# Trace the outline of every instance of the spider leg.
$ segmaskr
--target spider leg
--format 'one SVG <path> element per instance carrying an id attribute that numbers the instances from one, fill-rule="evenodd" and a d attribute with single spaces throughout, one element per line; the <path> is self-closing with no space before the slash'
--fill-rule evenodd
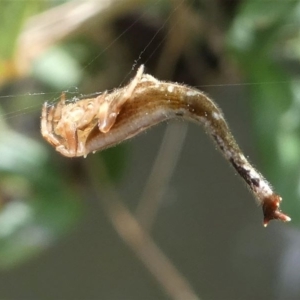
<path id="1" fill-rule="evenodd" d="M 141 65 L 138 70 L 137 73 L 133 79 L 126 88 L 122 96 L 122 100 L 117 103 L 120 105 L 121 105 L 127 101 L 132 95 L 137 85 L 140 81 L 142 77 L 144 70 L 144 65 Z"/>
<path id="2" fill-rule="evenodd" d="M 46 138 L 47 138 L 49 131 L 48 133 L 47 118 L 47 105 L 48 105 L 46 101 L 43 105 L 42 109 L 41 124 L 41 132 L 43 137 Z"/>
<path id="3" fill-rule="evenodd" d="M 100 106 L 103 101 L 101 98 L 104 94 L 105 95 L 107 94 L 105 93 L 95 98 L 97 99 L 90 99 L 82 108 L 83 111 L 84 109 L 84 113 L 82 116 L 80 120 L 78 120 L 78 124 L 77 128 L 80 129 L 84 129 L 90 125 L 94 118 L 97 114 L 99 110 Z"/>
<path id="4" fill-rule="evenodd" d="M 74 123 L 68 124 L 70 123 L 66 123 L 64 127 L 64 143 L 59 143 L 59 145 L 57 145 L 56 150 L 66 156 L 71 157 L 77 156 L 78 142 L 78 136 L 76 127 Z"/>
<path id="5" fill-rule="evenodd" d="M 113 112 L 109 112 L 109 107 L 106 107 L 109 105 L 104 105 L 106 106 L 101 107 L 101 110 L 105 111 L 103 112 L 100 111 L 99 115 L 104 115 L 105 113 L 105 117 L 100 120 L 100 117 L 98 123 L 98 127 L 101 132 L 105 133 L 109 132 L 109 131 L 114 124 L 116 119 L 119 112 L 120 111 Z"/>
<path id="6" fill-rule="evenodd" d="M 60 140 L 54 135 L 53 130 L 52 116 L 53 114 L 53 107 L 49 107 L 51 108 L 48 111 L 48 104 L 49 103 L 45 102 L 42 109 L 41 131 L 43 137 L 52 145 L 56 147 L 57 146 L 60 144 Z"/>
<path id="7" fill-rule="evenodd" d="M 100 132 L 107 133 L 111 128 L 113 126 L 122 106 L 127 100 L 131 98 L 135 89 L 137 85 L 140 81 L 142 77 L 144 70 L 144 65 L 141 65 L 138 70 L 136 75 L 127 87 L 122 89 L 119 94 L 116 95 L 114 99 L 110 102 L 105 100 L 103 104 L 100 104 L 98 115 L 98 125 Z M 102 96 L 106 96 L 106 92 L 105 94 Z"/>
<path id="8" fill-rule="evenodd" d="M 97 96 L 97 101 L 100 103 L 97 115 L 98 119 L 98 127 L 101 132 L 106 133 L 108 132 L 113 125 L 114 124 L 114 120 L 109 119 L 111 107 L 112 103 L 106 99 L 107 92 L 104 93 L 104 94 L 98 97 Z"/>
<path id="9" fill-rule="evenodd" d="M 55 108 L 55 110 L 53 115 L 53 119 L 56 123 L 57 122 L 60 120 L 62 114 L 62 110 L 65 105 L 65 94 L 64 91 L 61 95 L 60 100 L 57 104 Z"/>
<path id="10" fill-rule="evenodd" d="M 41 131 L 42 135 L 49 143 L 55 147 L 57 151 L 64 155 L 69 157 L 76 156 L 77 150 L 77 144 L 78 142 L 77 137 L 77 133 L 76 129 L 73 124 L 71 125 L 66 124 L 64 131 L 65 131 L 66 137 L 65 142 L 63 139 L 56 135 L 54 130 L 53 125 L 56 121 L 59 115 L 54 106 L 48 107 L 47 101 L 43 106 L 42 110 Z M 67 147 L 64 145 L 67 144 Z"/>
<path id="11" fill-rule="evenodd" d="M 53 124 L 53 122 L 57 123 L 56 127 L 57 135 L 62 136 L 61 141 L 56 147 L 56 150 L 62 154 L 69 157 L 73 157 L 77 155 L 78 143 L 78 134 L 76 124 L 70 120 L 66 121 L 62 121 L 62 115 L 65 114 L 64 108 L 66 107 L 65 101 L 66 97 L 65 98 L 65 93 L 62 92 L 60 100 L 57 104 L 55 108 L 53 108 L 52 120 L 49 123 Z"/>

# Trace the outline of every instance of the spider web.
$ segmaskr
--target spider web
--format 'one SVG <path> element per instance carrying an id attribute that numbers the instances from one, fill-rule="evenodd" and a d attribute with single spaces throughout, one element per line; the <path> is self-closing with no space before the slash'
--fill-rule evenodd
<path id="1" fill-rule="evenodd" d="M 166 14 L 167 16 L 159 27 L 152 36 L 133 62 L 130 70 L 123 76 L 123 80 L 118 84 L 121 86 L 128 81 L 137 67 L 142 61 L 147 66 L 147 64 L 151 59 L 159 50 L 163 43 L 166 42 L 167 36 L 165 35 L 156 45 L 154 49 L 152 49 L 150 54 L 145 59 L 144 55 L 146 51 L 154 42 L 160 32 L 169 29 L 171 32 L 177 26 L 179 21 L 177 20 L 169 25 L 171 19 L 176 12 L 182 9 L 186 10 L 191 8 L 195 4 L 195 0 L 190 1 L 188 0 L 180 0 L 174 1 L 174 5 L 170 7 L 170 11 Z M 108 52 L 126 33 L 130 32 L 136 23 L 140 21 L 151 12 L 151 10 L 164 2 L 164 0 L 156 0 L 147 8 L 129 25 L 107 45 L 87 63 L 81 68 L 82 73 L 91 65 Z M 59 99 L 59 95 L 62 91 L 60 90 L 50 92 L 40 91 L 29 91 L 25 93 L 5 93 L 5 89 L 2 89 L 2 94 L 0 98 L 2 102 L 9 99 L 13 99 L 17 97 L 22 101 L 22 97 L 33 97 L 46 96 L 42 98 L 51 104 L 56 103 Z M 235 87 L 261 85 L 274 85 L 290 83 L 291 80 L 272 80 L 270 81 L 249 82 L 227 83 L 219 83 L 195 85 L 195 87 L 212 89 L 212 88 Z M 14 109 L 10 108 L 8 112 L 2 113 L 0 115 L 4 120 L 8 119 L 15 118 L 21 115 L 33 113 L 40 110 L 42 103 L 37 103 L 37 104 L 26 106 L 19 109 L 17 108 Z M 72 95 L 84 97 L 98 94 L 104 91 L 94 91 L 92 95 L 80 94 L 80 87 L 71 85 L 63 91 L 66 91 L 72 98 Z M 12 0 L 15 2 L 21 2 L 24 0 Z M 44 1 L 51 4 L 56 1 Z M 295 84 L 299 82 L 299 80 L 292 80 Z"/>

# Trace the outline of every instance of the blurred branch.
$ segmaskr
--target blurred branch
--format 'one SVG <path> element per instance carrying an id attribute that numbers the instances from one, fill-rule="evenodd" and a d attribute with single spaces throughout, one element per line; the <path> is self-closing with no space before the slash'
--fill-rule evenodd
<path id="1" fill-rule="evenodd" d="M 137 218 L 145 230 L 150 231 L 152 227 L 160 205 L 164 197 L 169 186 L 170 180 L 179 158 L 183 146 L 187 131 L 188 125 L 181 123 L 170 123 L 166 130 L 159 151 L 157 155 L 150 174 L 146 183 L 136 212 Z M 177 62 L 184 50 L 186 43 L 188 32 L 188 27 L 184 20 L 192 13 L 185 2 L 180 2 L 177 0 L 172 0 L 173 13 L 169 23 L 169 28 L 165 43 L 156 68 L 155 74 L 161 78 L 171 78 L 174 72 Z"/>
<path id="2" fill-rule="evenodd" d="M 147 182 L 145 185 L 136 213 L 139 223 L 148 231 L 150 231 L 152 227 L 160 205 L 166 193 L 166 191 L 169 186 L 170 180 L 179 158 L 184 142 L 188 128 L 188 124 L 178 123 L 170 123 L 168 126 L 164 135 L 159 151 L 157 155 Z"/>
<path id="3" fill-rule="evenodd" d="M 190 30 L 192 26 L 190 20 L 194 19 L 193 13 L 190 8 L 185 2 L 177 0 L 171 0 L 172 6 L 172 13 L 169 24 L 169 28 L 164 46 L 159 58 L 156 69 L 154 73 L 157 77 L 162 78 L 171 78 L 175 70 L 176 64 L 186 45 L 189 41 L 190 35 Z"/>
<path id="4" fill-rule="evenodd" d="M 180 273 L 164 253 L 159 248 L 148 234 L 143 230 L 141 226 L 122 202 L 111 181 L 109 180 L 105 166 L 103 162 L 96 161 L 94 157 L 90 157 L 87 161 L 87 170 L 88 177 L 97 196 L 100 200 L 100 194 L 102 195 L 101 200 L 103 207 L 116 230 L 120 236 L 153 275 L 160 284 L 166 293 L 174 300 L 194 300 L 199 299 L 195 292 L 186 279 Z M 99 190 L 99 180 L 106 184 L 106 188 Z"/>
<path id="5" fill-rule="evenodd" d="M 55 7 L 30 19 L 21 33 L 19 37 L 19 41 L 17 51 L 18 67 L 21 72 L 26 72 L 29 68 L 32 61 L 44 51 L 48 47 L 55 44 L 64 39 L 79 33 L 91 30 L 89 29 L 97 24 L 100 31 L 97 35 L 106 34 L 103 25 L 113 20 L 118 16 L 126 13 L 147 2 L 147 0 L 96 0 L 74 0 Z"/>

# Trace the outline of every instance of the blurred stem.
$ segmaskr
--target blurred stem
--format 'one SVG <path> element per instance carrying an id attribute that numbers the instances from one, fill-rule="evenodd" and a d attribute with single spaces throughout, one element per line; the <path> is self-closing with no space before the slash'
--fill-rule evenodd
<path id="1" fill-rule="evenodd" d="M 119 195 L 109 179 L 104 162 L 92 156 L 87 160 L 86 169 L 87 175 L 94 191 L 101 202 L 104 209 L 117 232 L 123 240 L 131 249 L 153 275 L 167 294 L 174 300 L 195 300 L 199 298 L 186 279 L 180 273 L 168 258 L 158 247 L 150 236 L 144 230 L 122 202 Z M 100 191 L 99 184 L 99 180 L 105 183 L 106 188 Z M 99 197 L 100 193 L 103 196 Z"/>
<path id="2" fill-rule="evenodd" d="M 179 0 L 171 0 L 172 5 L 170 10 L 172 11 L 172 15 L 170 17 L 169 27 L 164 46 L 160 55 L 154 75 L 160 78 L 171 78 L 174 73 L 175 68 L 176 64 L 186 45 L 190 29 L 186 20 L 190 18 L 191 12 L 189 8 L 182 0 L 179 4 Z"/>
<path id="3" fill-rule="evenodd" d="M 148 231 L 150 231 L 154 223 L 159 208 L 170 182 L 173 173 L 179 158 L 183 146 L 187 131 L 188 125 L 181 123 L 170 123 L 166 130 L 159 151 L 157 155 L 150 174 L 146 183 L 136 212 L 137 218 L 141 226 Z M 189 9 L 184 2 L 176 0 L 172 0 L 173 13 L 170 20 L 169 29 L 165 44 L 158 62 L 155 73 L 157 77 L 170 78 L 172 77 L 177 62 L 185 47 L 188 29 L 184 20 L 189 16 Z"/>
<path id="4" fill-rule="evenodd" d="M 31 18 L 26 24 L 19 36 L 17 51 L 18 66 L 21 72 L 29 72 L 32 62 L 51 46 L 58 44 L 61 41 L 81 33 L 87 34 L 97 23 L 98 27 L 98 36 L 105 36 L 106 30 L 103 28 L 118 17 L 128 12 L 147 4 L 148 0 L 109 0 L 105 1 L 85 0 L 73 0 L 61 4 Z M 27 1 L 20 1 L 25 3 Z"/>
<path id="5" fill-rule="evenodd" d="M 142 227 L 148 231 L 150 231 L 152 227 L 159 208 L 170 182 L 173 173 L 179 158 L 184 142 L 188 128 L 188 124 L 178 123 L 170 123 L 165 132 L 159 151 L 144 189 L 136 212 L 137 218 Z"/>

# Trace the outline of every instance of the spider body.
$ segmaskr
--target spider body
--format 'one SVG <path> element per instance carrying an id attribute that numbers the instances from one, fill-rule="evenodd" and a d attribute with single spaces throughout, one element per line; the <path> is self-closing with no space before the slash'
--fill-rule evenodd
<path id="1" fill-rule="evenodd" d="M 94 98 L 80 100 L 74 103 L 66 103 L 64 92 L 61 96 L 59 103 L 55 106 L 48 107 L 47 102 L 43 104 L 41 123 L 41 132 L 43 137 L 59 152 L 63 155 L 68 157 L 85 156 L 89 153 L 86 148 L 86 142 L 92 130 L 96 127 L 99 132 L 107 133 L 114 124 L 122 106 L 131 96 L 143 72 L 143 65 L 134 79 L 126 88 L 120 89 L 110 94 L 106 92 Z"/>
<path id="2" fill-rule="evenodd" d="M 96 98 L 83 99 L 73 103 L 66 103 L 64 93 L 58 105 L 49 107 L 46 102 L 42 108 L 41 129 L 43 137 L 63 155 L 68 157 L 85 156 L 89 153 L 107 148 L 134 136 L 148 128 L 165 120 L 173 118 L 181 118 L 201 124 L 210 135 L 226 158 L 244 180 L 263 209 L 264 215 L 264 225 L 266 226 L 271 219 L 279 219 L 283 221 L 290 221 L 289 217 L 282 213 L 279 208 L 281 197 L 274 192 L 272 187 L 269 183 L 251 164 L 246 158 L 232 135 L 221 111 L 215 103 L 202 92 L 187 86 L 176 83 L 159 81 L 150 75 L 143 74 L 144 67 L 141 66 L 132 81 L 126 86 L 109 93 L 105 92 Z"/>

